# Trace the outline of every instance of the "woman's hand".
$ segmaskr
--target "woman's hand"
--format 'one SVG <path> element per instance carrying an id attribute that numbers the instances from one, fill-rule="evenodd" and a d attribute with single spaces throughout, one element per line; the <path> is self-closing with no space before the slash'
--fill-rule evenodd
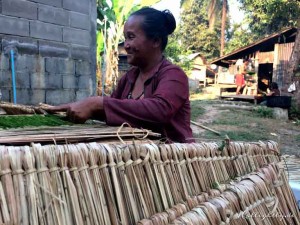
<path id="1" fill-rule="evenodd" d="M 99 96 L 94 96 L 96 97 L 89 97 L 80 101 L 77 102 L 64 104 L 56 106 L 51 106 L 47 107 L 46 111 L 51 112 L 66 112 L 66 115 L 68 119 L 72 122 L 77 123 L 83 123 L 90 118 L 99 113 L 99 114 L 102 113 L 103 109 L 103 98 Z"/>

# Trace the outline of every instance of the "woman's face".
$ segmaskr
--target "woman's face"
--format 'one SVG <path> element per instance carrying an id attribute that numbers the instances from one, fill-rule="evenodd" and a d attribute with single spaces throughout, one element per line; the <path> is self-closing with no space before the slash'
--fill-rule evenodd
<path id="1" fill-rule="evenodd" d="M 141 26 L 141 22 L 142 24 L 144 18 L 141 16 L 130 16 L 124 26 L 124 30 L 125 44 L 124 42 L 125 49 L 127 53 L 127 62 L 132 65 L 139 67 L 142 67 L 148 63 L 151 58 L 151 54 L 154 49 L 153 50 L 154 41 L 147 38 L 145 33 L 142 29 Z"/>

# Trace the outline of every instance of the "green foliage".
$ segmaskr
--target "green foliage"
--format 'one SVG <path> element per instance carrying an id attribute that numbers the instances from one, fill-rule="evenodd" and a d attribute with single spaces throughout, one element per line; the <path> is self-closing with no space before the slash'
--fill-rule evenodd
<path id="1" fill-rule="evenodd" d="M 292 99 L 291 106 L 289 110 L 289 118 L 299 122 L 300 124 L 300 110 L 296 103 L 295 99 Z"/>
<path id="2" fill-rule="evenodd" d="M 256 141 L 263 140 L 261 141 L 269 140 L 270 138 L 270 137 L 266 135 L 262 135 L 262 133 L 260 133 L 264 131 L 258 132 L 253 130 L 241 131 L 228 130 L 228 131 L 222 133 L 226 134 L 231 139 L 229 140 L 236 141 Z"/>
<path id="3" fill-rule="evenodd" d="M 253 112 L 254 110 L 255 114 L 253 114 L 259 117 L 266 118 L 272 118 L 273 116 L 273 110 L 274 109 L 263 106 L 259 106 L 255 108 L 254 108 Z"/>
<path id="4" fill-rule="evenodd" d="M 184 48 L 183 47 L 180 40 L 179 39 L 179 34 L 178 29 L 171 35 L 170 35 L 168 40 L 168 44 L 164 52 L 164 54 L 167 58 L 169 60 L 173 63 L 179 66 L 188 74 L 189 74 L 191 67 L 191 63 L 189 59 L 187 57 L 190 53 L 191 55 L 191 51 L 189 51 Z"/>
<path id="5" fill-rule="evenodd" d="M 53 115 L 29 115 L 11 116 L 8 115 L 4 116 L 0 116 L 0 128 L 6 128 L 4 129 L 11 128 L 31 127 L 42 126 L 57 126 L 65 125 L 69 125 L 73 124 L 71 123 L 61 119 L 63 118 Z"/>
<path id="6" fill-rule="evenodd" d="M 300 2 L 297 0 L 263 0 L 265 1 L 257 0 L 238 0 L 242 4 L 245 11 L 246 19 L 249 23 L 249 27 L 252 33 L 258 38 L 271 34 L 280 30 L 285 27 L 296 26 L 297 20 L 299 19 L 300 9 Z"/>
<path id="7" fill-rule="evenodd" d="M 194 52 L 198 52 L 202 55 L 208 60 L 219 56 L 220 42 L 220 22 L 215 29 L 209 29 L 208 8 L 210 1 L 206 0 L 194 0 L 193 7 L 185 7 L 181 15 L 181 20 L 179 34 L 180 39 L 182 43 L 182 48 Z"/>
<path id="8" fill-rule="evenodd" d="M 254 38 L 252 34 L 249 30 L 245 29 L 244 29 L 242 24 L 233 24 L 232 29 L 228 31 L 227 36 L 228 41 L 227 42 L 225 46 L 225 54 L 231 53 L 231 52 L 240 48 L 246 46 L 250 44 L 254 41 Z"/>

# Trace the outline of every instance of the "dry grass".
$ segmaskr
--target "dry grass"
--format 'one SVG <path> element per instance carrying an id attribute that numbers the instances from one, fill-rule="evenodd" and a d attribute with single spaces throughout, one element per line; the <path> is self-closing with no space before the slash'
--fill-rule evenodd
<path id="1" fill-rule="evenodd" d="M 197 121 L 217 131 L 221 132 L 222 136 L 221 138 L 210 132 L 193 127 L 195 137 L 205 140 L 216 140 L 221 139 L 227 134 L 231 140 L 240 141 L 274 140 L 280 144 L 282 153 L 287 154 L 297 155 L 300 148 L 300 125 L 292 121 L 282 121 L 272 118 L 268 109 L 262 109 L 260 106 L 251 111 L 242 109 L 225 109 L 219 106 L 227 103 L 224 101 L 206 100 L 192 100 L 192 116 L 193 120 Z M 200 114 L 198 109 L 202 109 Z M 228 104 L 232 104 L 236 102 L 231 102 Z M 236 104 L 240 104 L 238 101 Z M 251 106 L 255 106 L 252 103 Z"/>

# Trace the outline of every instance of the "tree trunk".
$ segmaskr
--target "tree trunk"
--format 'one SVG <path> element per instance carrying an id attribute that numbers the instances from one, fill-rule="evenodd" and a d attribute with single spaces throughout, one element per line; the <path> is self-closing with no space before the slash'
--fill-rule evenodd
<path id="1" fill-rule="evenodd" d="M 212 31 L 214 29 L 216 17 L 216 12 L 217 4 L 216 0 L 212 0 L 210 3 L 208 10 L 209 26 L 209 30 Z"/>
<path id="2" fill-rule="evenodd" d="M 225 39 L 226 24 L 227 12 L 227 0 L 223 0 L 222 13 L 222 17 L 221 34 L 221 41 L 220 56 L 223 56 L 224 55 Z"/>
<path id="3" fill-rule="evenodd" d="M 300 62 L 300 23 L 298 23 L 298 28 L 297 35 L 295 39 L 295 42 L 292 54 L 289 61 L 288 67 L 286 72 L 286 76 L 284 82 L 283 94 L 288 94 L 288 89 L 290 85 L 291 85 L 294 81 L 296 85 L 296 89 L 292 94 L 293 96 L 296 101 L 296 105 L 300 110 L 300 66 L 299 68 Z"/>

